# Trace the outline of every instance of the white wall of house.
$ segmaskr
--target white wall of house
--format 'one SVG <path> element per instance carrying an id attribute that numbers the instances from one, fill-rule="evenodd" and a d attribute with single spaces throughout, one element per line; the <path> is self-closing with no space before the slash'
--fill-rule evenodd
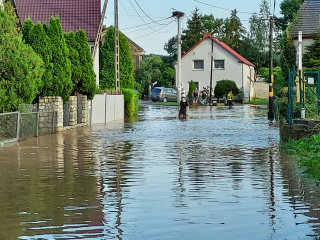
<path id="1" fill-rule="evenodd" d="M 213 90 L 217 82 L 217 81 L 225 79 L 234 80 L 239 89 L 243 91 L 246 101 L 248 101 L 250 94 L 252 90 L 252 86 L 250 78 L 253 80 L 254 78 L 254 68 L 242 63 L 239 63 L 239 59 L 237 58 L 215 42 L 213 42 L 213 59 L 212 82 Z M 197 45 L 192 51 L 190 51 L 187 55 L 183 56 L 181 63 L 182 80 L 182 86 L 188 93 L 189 89 L 189 82 L 193 81 L 199 86 L 200 91 L 205 87 L 210 86 L 211 59 L 212 47 L 212 40 L 209 38 Z M 198 61 L 203 60 L 203 69 L 194 69 L 194 61 Z M 219 61 L 224 61 L 224 68 L 216 68 L 216 66 Z M 175 68 L 177 71 L 177 64 L 175 64 Z"/>
<path id="2" fill-rule="evenodd" d="M 315 42 L 313 41 L 315 40 L 311 39 L 307 38 L 309 39 L 303 39 L 302 42 L 302 51 L 303 55 L 307 52 L 306 47 L 313 44 Z M 294 45 L 298 53 L 298 39 L 294 39 L 293 42 Z"/>
<path id="3" fill-rule="evenodd" d="M 99 50 L 100 52 L 99 48 L 98 46 L 97 51 L 95 55 L 95 58 L 93 62 L 93 65 L 94 71 L 96 75 L 96 86 L 99 86 Z M 89 42 L 90 49 L 92 50 L 94 45 L 94 42 Z"/>

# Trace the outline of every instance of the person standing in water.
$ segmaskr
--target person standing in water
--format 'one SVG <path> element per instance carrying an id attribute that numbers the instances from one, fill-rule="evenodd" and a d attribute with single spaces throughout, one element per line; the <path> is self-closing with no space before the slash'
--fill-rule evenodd
<path id="1" fill-rule="evenodd" d="M 179 109 L 179 118 L 186 119 L 186 116 L 189 110 L 189 105 L 186 100 L 185 97 L 182 97 L 180 102 Z"/>
<path id="2" fill-rule="evenodd" d="M 232 90 L 230 90 L 227 96 L 227 100 L 229 108 L 230 110 L 232 108 L 233 102 L 233 97 L 234 99 L 233 95 Z"/>

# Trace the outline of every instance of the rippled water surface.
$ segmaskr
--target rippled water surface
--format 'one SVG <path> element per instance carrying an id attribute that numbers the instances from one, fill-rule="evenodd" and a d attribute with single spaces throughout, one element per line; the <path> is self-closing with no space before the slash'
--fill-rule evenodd
<path id="1" fill-rule="evenodd" d="M 313 239 L 319 231 L 319 194 L 315 186 L 308 184 L 290 169 L 294 167 L 287 158 L 279 152 L 279 131 L 277 127 L 268 125 L 267 110 L 250 108 L 250 106 L 237 106 L 232 109 L 212 107 L 192 107 L 188 120 L 180 121 L 177 117 L 177 107 L 146 105 L 142 106 L 137 119 L 111 123 L 106 126 L 98 125 L 53 135 L 48 135 L 0 148 L 0 239 L 180 239 Z"/>

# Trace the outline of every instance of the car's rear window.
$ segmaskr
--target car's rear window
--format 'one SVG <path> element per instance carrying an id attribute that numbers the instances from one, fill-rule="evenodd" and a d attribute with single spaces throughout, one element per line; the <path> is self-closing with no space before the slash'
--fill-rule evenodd
<path id="1" fill-rule="evenodd" d="M 156 88 L 151 91 L 154 93 L 158 93 L 162 91 L 160 90 L 162 89 Z"/>

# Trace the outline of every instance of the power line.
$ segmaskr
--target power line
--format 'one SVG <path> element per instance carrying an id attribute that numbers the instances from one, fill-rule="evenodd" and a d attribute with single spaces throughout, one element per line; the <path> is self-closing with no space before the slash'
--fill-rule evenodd
<path id="1" fill-rule="evenodd" d="M 135 26 L 122 29 L 123 30 L 134 28 L 135 28 L 148 25 L 151 24 L 153 24 L 153 22 L 146 23 L 146 22 L 143 24 Z M 157 22 L 160 22 L 166 20 L 172 17 L 168 17 L 163 19 L 162 19 Z M 163 25 L 165 24 L 161 24 L 159 25 Z"/>
<path id="2" fill-rule="evenodd" d="M 233 11 L 233 9 L 230 9 L 217 6 L 203 2 L 202 2 L 198 0 L 193 0 L 196 2 L 209 6 L 220 9 L 228 11 Z M 239 13 L 254 14 L 251 12 L 239 11 L 237 10 L 238 14 Z"/>
<path id="3" fill-rule="evenodd" d="M 158 23 L 156 22 L 144 11 L 136 0 L 134 0 L 140 9 L 145 15 L 147 17 L 153 22 L 158 24 Z M 164 24 L 159 24 L 160 25 L 166 25 Z"/>
<path id="4" fill-rule="evenodd" d="M 163 26 L 156 31 L 151 32 L 138 37 L 132 38 L 133 39 L 137 39 L 143 37 L 148 36 L 156 32 L 159 33 L 166 33 L 171 31 L 175 26 L 167 31 L 165 32 L 160 32 L 158 31 L 169 25 L 173 22 L 174 22 L 174 20 L 172 21 L 168 24 L 164 26 Z"/>

